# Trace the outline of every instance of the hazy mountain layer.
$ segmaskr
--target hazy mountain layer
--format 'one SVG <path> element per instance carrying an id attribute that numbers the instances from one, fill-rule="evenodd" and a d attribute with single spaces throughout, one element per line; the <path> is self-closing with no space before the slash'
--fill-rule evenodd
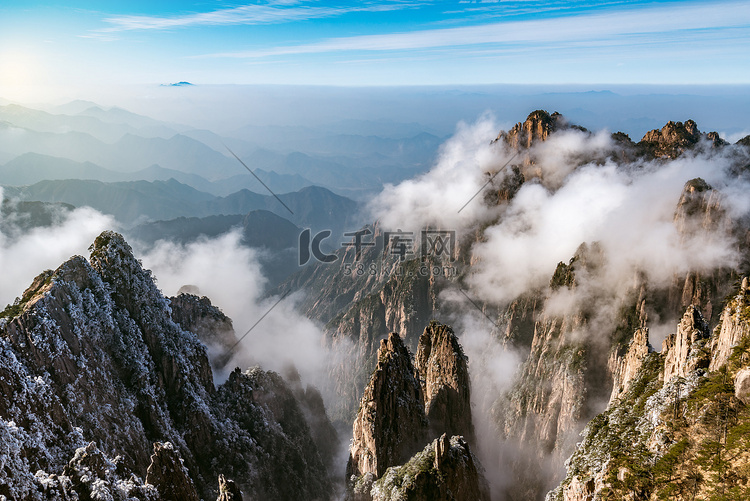
<path id="1" fill-rule="evenodd" d="M 171 179 L 167 181 L 142 181 L 111 183 L 77 180 L 43 181 L 30 186 L 5 188 L 3 193 L 6 198 L 47 202 L 65 203 L 79 207 L 88 206 L 111 215 L 124 224 L 130 224 L 148 220 L 167 220 L 179 217 L 205 217 L 211 215 L 238 215 L 261 209 L 269 211 L 301 227 L 307 227 L 316 230 L 329 229 L 339 233 L 343 232 L 346 224 L 356 214 L 358 207 L 356 202 L 319 187 L 307 187 L 297 192 L 273 195 L 241 190 L 225 197 L 216 197 Z"/>

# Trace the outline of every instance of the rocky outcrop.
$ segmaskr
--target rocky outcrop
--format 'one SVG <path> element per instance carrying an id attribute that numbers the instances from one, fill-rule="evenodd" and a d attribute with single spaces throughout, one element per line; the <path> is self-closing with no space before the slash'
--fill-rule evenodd
<path id="1" fill-rule="evenodd" d="M 747 321 L 750 316 L 750 286 L 748 279 L 744 277 L 738 293 L 731 298 L 722 312 L 718 329 L 718 335 L 715 335 L 711 341 L 711 355 L 710 370 L 716 370 L 727 362 L 732 353 L 734 347 L 750 335 L 750 325 Z"/>
<path id="2" fill-rule="evenodd" d="M 120 234 L 103 232 L 91 248 L 91 259 L 75 256 L 54 271 L 40 274 L 18 302 L 0 313 L 0 432 L 6 445 L 4 477 L 0 475 L 0 494 L 13 499 L 32 499 L 30 493 L 74 480 L 76 467 L 67 460 L 75 456 L 77 464 L 106 464 L 100 476 L 80 475 L 112 485 L 118 479 L 147 477 L 169 492 L 187 492 L 181 474 L 186 472 L 202 500 L 217 497 L 215 478 L 222 473 L 232 476 L 247 493 L 262 499 L 328 498 L 333 488 L 295 398 L 278 376 L 261 371 L 245 385 L 235 384 L 235 378 L 215 389 L 206 347 L 193 332 L 174 322 L 169 305 Z M 147 470 L 152 461 L 150 455 L 154 442 L 167 443 L 171 446 L 157 444 L 150 476 Z M 134 486 L 148 495 L 148 483 L 133 481 Z M 175 473 L 159 476 L 160 471 Z"/>
<path id="3" fill-rule="evenodd" d="M 231 350 L 237 342 L 233 328 L 232 321 L 218 308 L 212 304 L 209 298 L 181 292 L 178 296 L 169 298 L 172 319 L 184 329 L 197 335 L 200 340 L 210 348 L 224 351 Z"/>
<path id="4" fill-rule="evenodd" d="M 730 499 L 745 499 L 750 492 L 746 487 L 748 478 L 744 472 L 747 462 L 746 428 L 750 425 L 745 407 L 750 398 L 750 370 L 746 367 L 750 356 L 750 317 L 745 310 L 748 281 L 744 280 L 740 290 L 730 298 L 721 314 L 720 325 L 709 336 L 706 321 L 695 306 L 688 306 L 675 332 L 665 340 L 661 353 L 649 352 L 642 359 L 630 386 L 601 413 L 590 422 L 582 434 L 583 438 L 568 463 L 568 476 L 557 489 L 548 494 L 548 501 L 577 501 L 587 499 L 708 499 L 718 492 L 730 493 Z"/>
<path id="5" fill-rule="evenodd" d="M 451 328 L 436 322 L 431 322 L 420 337 L 415 359 L 415 368 L 419 375 L 424 401 L 425 413 L 429 422 L 430 436 L 439 436 L 446 433 L 450 436 L 455 435 L 463 435 L 473 442 L 473 427 L 472 420 L 469 375 L 466 356 Z"/>
<path id="6" fill-rule="evenodd" d="M 750 368 L 744 368 L 739 370 L 735 376 L 734 381 L 735 397 L 746 405 L 750 404 Z"/>
<path id="7" fill-rule="evenodd" d="M 708 336 L 707 322 L 705 321 L 697 308 L 691 305 L 687 309 L 678 326 L 676 334 L 671 334 L 664 340 L 661 351 L 664 356 L 664 366 L 663 378 L 666 383 L 674 378 L 685 377 L 696 369 L 708 368 L 709 356 L 705 349 Z"/>
<path id="8" fill-rule="evenodd" d="M 165 501 L 199 501 L 199 496 L 187 470 L 184 466 L 180 455 L 168 441 L 167 443 L 155 443 L 151 460 L 146 476 L 146 483 L 155 486 L 161 499 Z"/>
<path id="9" fill-rule="evenodd" d="M 447 437 L 444 433 L 403 465 L 389 468 L 382 477 L 372 485 L 371 493 L 373 501 L 394 501 L 407 499 L 417 501 L 448 500 L 457 501 L 490 501 L 489 490 L 480 465 L 471 451 L 468 443 L 460 436 Z"/>
<path id="10" fill-rule="evenodd" d="M 727 143 L 720 138 L 718 134 L 714 132 L 707 134 L 701 133 L 693 120 L 688 120 L 685 122 L 676 122 L 670 121 L 661 129 L 655 129 L 646 133 L 638 145 L 648 154 L 655 157 L 675 158 L 686 151 L 695 147 L 700 141 L 704 139 L 713 147 L 725 146 Z"/>
<path id="11" fill-rule="evenodd" d="M 634 380 L 637 376 L 648 354 L 654 351 L 649 342 L 648 333 L 648 328 L 639 328 L 635 332 L 626 354 L 623 358 L 617 360 L 611 370 L 613 374 L 613 388 L 609 403 L 611 405 L 622 395 L 626 393 L 630 388 Z"/>
<path id="12" fill-rule="evenodd" d="M 221 458 L 221 471 L 228 477 L 234 479 L 238 486 L 251 497 L 262 499 L 328 499 L 332 494 L 332 486 L 327 472 L 313 439 L 304 413 L 290 388 L 278 374 L 255 367 L 244 371 L 237 368 L 229 376 L 226 382 L 218 389 L 215 401 L 216 419 L 220 422 L 232 423 L 232 434 L 216 443 L 215 457 Z"/>
<path id="13" fill-rule="evenodd" d="M 353 500 L 368 500 L 375 496 L 374 482 L 388 471 L 390 475 L 401 479 L 418 464 L 424 463 L 426 454 L 432 454 L 435 466 L 428 475 L 416 474 L 416 484 L 410 487 L 399 482 L 397 488 L 406 490 L 398 494 L 393 490 L 392 480 L 387 480 L 389 495 L 379 491 L 377 499 L 471 499 L 476 490 L 469 488 L 481 478 L 464 437 L 455 436 L 455 447 L 463 448 L 460 454 L 449 446 L 446 430 L 459 432 L 469 437 L 473 436 L 467 358 L 451 328 L 433 321 L 425 329 L 419 340 L 414 366 L 409 353 L 398 334 L 392 332 L 387 340 L 383 340 L 378 354 L 378 364 L 364 393 L 353 429 L 353 438 L 347 472 L 349 495 Z M 443 437 L 410 460 L 410 456 L 424 446 L 431 435 Z"/>
<path id="14" fill-rule="evenodd" d="M 696 178 L 686 182 L 675 210 L 674 221 L 676 227 L 683 240 L 700 232 L 704 233 L 708 236 L 714 233 L 722 234 L 730 230 L 722 202 L 723 196 L 701 178 Z"/>
<path id="15" fill-rule="evenodd" d="M 219 495 L 216 501 L 243 501 L 242 495 L 240 489 L 236 485 L 234 481 L 226 479 L 223 475 L 219 475 Z"/>
<path id="16" fill-rule="evenodd" d="M 567 124 L 562 115 L 556 112 L 550 114 L 543 110 L 536 110 L 528 115 L 527 119 L 523 122 L 519 122 L 507 132 L 501 132 L 496 139 L 498 141 L 502 140 L 510 147 L 515 150 L 531 148 L 534 144 L 546 140 L 553 132 L 566 126 Z"/>
<path id="17" fill-rule="evenodd" d="M 378 477 L 382 476 L 388 467 L 401 464 L 407 460 L 425 441 L 427 426 L 420 383 L 415 377 L 410 354 L 397 333 L 391 333 L 387 340 L 382 340 L 378 354 L 378 364 L 364 392 L 353 428 L 353 437 L 347 469 L 347 478 L 351 480 L 368 473 Z"/>

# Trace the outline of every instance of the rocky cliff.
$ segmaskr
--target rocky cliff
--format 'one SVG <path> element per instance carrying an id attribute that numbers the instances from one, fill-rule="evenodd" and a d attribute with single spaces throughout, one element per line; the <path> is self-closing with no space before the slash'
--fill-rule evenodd
<path id="1" fill-rule="evenodd" d="M 489 489 L 481 467 L 466 441 L 460 436 L 448 437 L 444 433 L 403 465 L 389 468 L 382 477 L 371 486 L 372 501 L 394 501 L 404 499 L 416 500 L 489 501 Z"/>
<path id="2" fill-rule="evenodd" d="M 625 357 L 612 357 L 613 362 L 610 363 L 610 369 L 613 375 L 612 393 L 610 399 L 610 406 L 622 395 L 627 393 L 640 371 L 648 355 L 654 351 L 648 340 L 648 328 L 639 328 L 635 332 L 629 346 Z"/>
<path id="3" fill-rule="evenodd" d="M 750 316 L 750 280 L 746 276 L 741 282 L 739 292 L 729 299 L 726 306 L 722 312 L 718 327 L 718 334 L 711 338 L 711 351 L 710 370 L 716 370 L 727 362 L 732 354 L 735 347 L 750 334 L 750 326 L 747 321 Z"/>
<path id="4" fill-rule="evenodd" d="M 530 113 L 524 122 L 520 122 L 507 131 L 502 131 L 495 140 L 502 141 L 513 149 L 528 149 L 540 142 L 547 140 L 550 135 L 556 131 L 569 127 L 568 123 L 560 113 L 555 112 L 551 114 L 543 110 L 537 110 Z"/>
<path id="5" fill-rule="evenodd" d="M 194 333 L 173 320 L 184 320 L 164 297 L 120 235 L 104 231 L 92 245 L 90 261 L 78 256 L 37 277 L 19 300 L 0 314 L 0 384 L 4 397 L 0 402 L 0 421 L 4 436 L 3 470 L 0 476 L 0 493 L 10 499 L 67 499 L 63 493 L 78 492 L 80 499 L 101 498 L 105 489 L 118 499 L 209 499 L 217 497 L 217 478 L 224 473 L 253 498 L 286 499 L 305 495 L 308 499 L 326 499 L 333 490 L 298 402 L 279 376 L 256 369 L 247 374 L 235 371 L 227 382 L 215 388 L 206 345 Z"/>
<path id="6" fill-rule="evenodd" d="M 686 151 L 695 148 L 702 140 L 711 147 L 718 147 L 726 145 L 726 141 L 722 140 L 716 132 L 701 133 L 695 121 L 689 119 L 683 123 L 670 121 L 661 129 L 652 130 L 646 133 L 638 145 L 647 155 L 662 158 L 675 158 Z"/>
<path id="7" fill-rule="evenodd" d="M 473 430 L 469 375 L 467 359 L 457 338 L 449 326 L 431 322 L 420 337 L 415 358 L 415 368 L 420 380 L 426 416 L 430 424 L 429 436 L 439 436 L 443 434 L 465 436 L 469 441 L 473 441 Z"/>
<path id="8" fill-rule="evenodd" d="M 427 426 L 420 383 L 415 376 L 410 354 L 397 333 L 391 333 L 387 339 L 382 340 L 378 355 L 378 364 L 364 392 L 353 428 L 353 441 L 351 446 L 349 463 L 347 467 L 347 478 L 370 474 L 380 478 L 388 467 L 405 462 L 421 445 L 425 441 Z"/>
<path id="9" fill-rule="evenodd" d="M 350 494 L 353 499 L 430 499 L 486 499 L 471 496 L 478 491 L 486 495 L 481 469 L 462 435 L 473 439 L 473 424 L 471 420 L 470 386 L 466 356 L 451 328 L 432 321 L 420 337 L 415 363 L 412 365 L 411 355 L 398 334 L 392 333 L 382 341 L 378 354 L 378 364 L 365 390 L 353 428 L 353 435 L 347 472 Z M 436 432 L 440 438 L 418 453 Z M 457 434 L 450 441 L 445 429 Z"/>
<path id="10" fill-rule="evenodd" d="M 548 496 L 548 500 L 655 499 L 745 499 L 750 493 L 747 487 L 747 428 L 750 424 L 750 414 L 742 399 L 746 394 L 750 340 L 747 334 L 747 318 L 736 316 L 734 323 L 745 333 L 731 341 L 731 355 L 725 356 L 727 344 L 721 340 L 721 326 L 707 337 L 703 318 L 694 306 L 687 309 L 674 334 L 665 341 L 662 353 L 650 352 L 643 359 L 629 388 L 601 414 L 589 423 L 583 433 L 583 439 L 568 462 L 568 475 L 561 485 Z M 736 304 L 727 304 L 721 317 L 731 316 Z M 744 295 L 741 289 L 733 299 L 741 299 Z"/>
<path id="11" fill-rule="evenodd" d="M 664 340 L 661 352 L 664 356 L 664 364 L 663 379 L 667 383 L 674 378 L 683 378 L 697 369 L 704 369 L 708 367 L 709 360 L 704 348 L 708 337 L 708 326 L 697 308 L 691 305 L 687 309 L 679 325 L 675 334 L 671 334 Z"/>

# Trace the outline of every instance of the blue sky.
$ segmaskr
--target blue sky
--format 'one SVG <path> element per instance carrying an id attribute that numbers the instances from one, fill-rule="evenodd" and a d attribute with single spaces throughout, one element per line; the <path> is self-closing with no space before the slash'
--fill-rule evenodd
<path id="1" fill-rule="evenodd" d="M 575 2 L 559 1 L 426 1 L 378 0 L 345 3 L 310 0 L 167 2 L 42 2 L 5 0 L 0 7 L 0 90 L 13 88 L 159 83 L 187 80 L 199 84 L 243 84 L 400 85 L 520 83 L 539 84 L 581 83 L 586 84 L 750 84 L 750 2 L 642 1 Z"/>

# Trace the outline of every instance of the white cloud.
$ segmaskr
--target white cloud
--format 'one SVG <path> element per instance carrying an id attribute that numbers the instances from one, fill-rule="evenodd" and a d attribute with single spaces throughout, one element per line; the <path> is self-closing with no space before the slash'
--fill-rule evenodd
<path id="1" fill-rule="evenodd" d="M 328 379 L 328 364 L 336 354 L 325 344 L 323 331 L 318 325 L 295 311 L 296 295 L 264 297 L 265 278 L 258 262 L 256 251 L 241 245 L 241 232 L 236 230 L 214 239 L 203 239 L 185 246 L 162 240 L 149 252 L 140 252 L 144 266 L 152 270 L 160 288 L 167 296 L 176 295 L 182 285 L 194 285 L 232 320 L 237 337 L 241 340 L 227 369 L 231 371 L 236 365 L 244 369 L 254 365 L 283 373 L 290 364 L 295 365 L 305 384 L 315 384 L 326 398 L 332 396 L 332 387 Z M 219 380 L 227 375 L 216 374 Z"/>
<path id="2" fill-rule="evenodd" d="M 598 46 L 672 44 L 682 41 L 694 43 L 699 38 L 715 38 L 711 30 L 730 30 L 720 34 L 725 44 L 728 37 L 746 41 L 745 29 L 750 25 L 750 5 L 744 2 L 724 2 L 720 4 L 707 4 L 671 5 L 667 7 L 657 7 L 536 20 L 502 22 L 478 25 L 384 34 L 334 38 L 312 43 L 212 54 L 200 57 L 255 58 L 263 57 L 348 51 L 397 51 L 494 44 L 513 50 L 517 44 L 530 45 L 585 44 L 586 49 Z M 733 28 L 742 28 L 735 32 Z"/>
<path id="3" fill-rule="evenodd" d="M 115 223 L 112 218 L 89 208 L 77 208 L 66 215 L 60 214 L 60 223 L 53 226 L 36 228 L 17 235 L 7 235 L 0 233 L 0 267 L 4 276 L 0 282 L 0 308 L 4 305 L 12 303 L 16 297 L 20 297 L 24 291 L 38 274 L 47 269 L 55 269 L 75 254 L 88 256 L 88 248 L 94 240 L 103 230 L 113 228 Z M 2 192 L 0 188 L 0 200 L 2 200 Z"/>
<path id="4" fill-rule="evenodd" d="M 164 30 L 196 26 L 253 25 L 288 23 L 295 21 L 333 17 L 353 12 L 376 12 L 412 8 L 420 4 L 394 1 L 378 3 L 368 3 L 358 6 L 319 6 L 309 2 L 297 1 L 272 0 L 265 3 L 249 4 L 227 9 L 222 9 L 206 12 L 169 16 L 126 15 L 109 17 L 103 21 L 111 25 L 100 32 L 141 30 Z"/>
<path id="5" fill-rule="evenodd" d="M 387 185 L 379 196 L 374 199 L 370 206 L 372 214 L 379 219 L 384 228 L 391 230 L 399 229 L 417 232 L 429 225 L 436 225 L 444 229 L 456 229 L 465 228 L 477 220 L 486 220 L 495 216 L 498 211 L 482 203 L 480 192 L 489 179 L 488 173 L 499 170 L 512 157 L 498 146 L 490 144 L 490 139 L 496 135 L 499 126 L 491 117 L 487 116 L 472 125 L 460 123 L 454 136 L 441 147 L 438 163 L 429 172 L 412 180 L 405 181 L 396 186 Z"/>

